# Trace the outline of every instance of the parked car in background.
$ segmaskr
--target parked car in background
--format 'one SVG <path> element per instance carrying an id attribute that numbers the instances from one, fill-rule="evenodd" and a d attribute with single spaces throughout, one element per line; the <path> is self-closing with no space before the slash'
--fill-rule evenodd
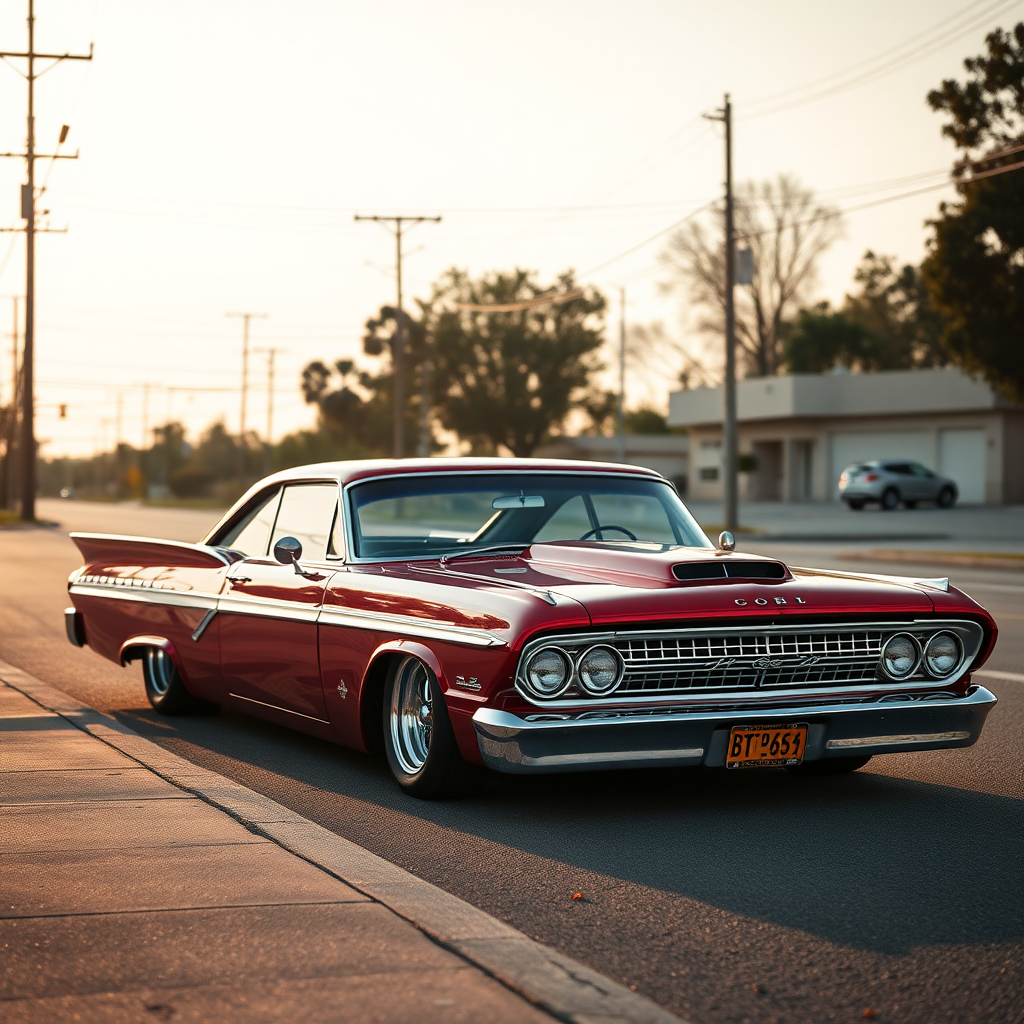
<path id="1" fill-rule="evenodd" d="M 982 607 L 942 579 L 919 579 L 790 567 L 778 559 L 738 553 L 728 533 L 713 546 L 665 478 L 636 466 L 538 460 L 427 459 L 328 463 L 280 472 L 256 484 L 200 543 L 73 533 L 85 563 L 69 577 L 68 639 L 121 664 L 141 660 L 147 696 L 157 712 L 180 714 L 228 707 L 362 750 L 383 750 L 399 786 L 417 797 L 439 797 L 458 787 L 470 763 L 509 773 L 562 772 L 645 766 L 703 765 L 725 769 L 780 767 L 806 775 L 834 775 L 859 769 L 875 754 L 968 746 L 977 740 L 995 697 L 970 677 L 994 648 L 997 625 Z"/>
<path id="2" fill-rule="evenodd" d="M 959 496 L 956 481 L 933 472 L 917 462 L 876 460 L 853 464 L 843 471 L 839 480 L 840 497 L 852 510 L 861 510 L 867 502 L 877 502 L 884 510 L 894 510 L 902 503 L 908 510 L 916 507 L 920 501 L 933 502 L 940 508 L 951 508 Z"/>

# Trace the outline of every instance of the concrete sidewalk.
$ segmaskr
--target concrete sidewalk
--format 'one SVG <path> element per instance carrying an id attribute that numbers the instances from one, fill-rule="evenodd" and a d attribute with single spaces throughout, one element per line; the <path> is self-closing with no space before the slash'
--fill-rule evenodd
<path id="1" fill-rule="evenodd" d="M 0 1017 L 6 1022 L 85 1021 L 452 1021 L 537 1022 L 554 1020 L 667 1022 L 676 1018 L 581 966 L 574 981 L 569 961 L 548 950 L 545 963 L 533 964 L 539 946 L 490 917 L 338 838 L 255 793 L 194 766 L 7 665 L 0 674 L 18 688 L 0 682 Z M 509 971 L 487 965 L 496 940 L 504 941 Z M 273 841 L 273 825 L 295 836 L 294 843 Z M 356 888 L 345 881 L 345 872 L 364 876 Z M 374 896 L 374 886 L 395 898 Z"/>

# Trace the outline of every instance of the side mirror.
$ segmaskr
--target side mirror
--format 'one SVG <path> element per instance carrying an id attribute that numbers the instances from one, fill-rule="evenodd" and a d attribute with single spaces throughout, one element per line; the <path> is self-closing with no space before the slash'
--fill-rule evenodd
<path id="1" fill-rule="evenodd" d="M 734 536 L 730 531 L 722 531 L 718 538 L 718 549 L 722 551 L 729 552 L 734 551 L 736 543 Z"/>
<path id="2" fill-rule="evenodd" d="M 302 544 L 294 537 L 283 537 L 275 544 L 273 550 L 273 555 L 278 562 L 285 565 L 292 564 L 297 574 L 303 574 L 299 561 L 302 554 Z"/>

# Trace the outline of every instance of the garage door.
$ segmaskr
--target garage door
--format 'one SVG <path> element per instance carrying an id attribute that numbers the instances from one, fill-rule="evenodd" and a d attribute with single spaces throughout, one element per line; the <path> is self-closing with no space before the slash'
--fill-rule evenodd
<path id="1" fill-rule="evenodd" d="M 939 464 L 937 468 L 940 473 L 953 479 L 957 483 L 960 502 L 979 504 L 985 502 L 986 431 L 982 429 L 952 429 L 939 431 Z"/>
<path id="2" fill-rule="evenodd" d="M 917 461 L 930 468 L 936 468 L 936 458 L 934 434 L 928 431 L 891 431 L 893 432 L 832 433 L 830 445 L 831 488 L 833 498 L 838 497 L 838 478 L 843 469 L 856 462 L 885 459 Z"/>

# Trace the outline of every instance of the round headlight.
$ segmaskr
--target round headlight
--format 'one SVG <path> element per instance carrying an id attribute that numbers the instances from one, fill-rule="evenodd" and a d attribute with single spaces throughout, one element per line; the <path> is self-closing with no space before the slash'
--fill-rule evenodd
<path id="1" fill-rule="evenodd" d="M 881 654 L 882 664 L 885 671 L 891 678 L 902 679 L 911 675 L 918 666 L 921 656 L 920 650 L 916 640 L 910 634 L 903 633 L 892 636 L 884 645 Z"/>
<path id="2" fill-rule="evenodd" d="M 603 696 L 612 692 L 618 685 L 623 675 L 624 667 L 620 655 L 612 648 L 605 646 L 595 646 L 584 653 L 577 665 L 579 684 L 583 690 L 592 696 Z"/>
<path id="3" fill-rule="evenodd" d="M 543 648 L 531 656 L 527 661 L 524 672 L 525 680 L 530 689 L 539 697 L 550 698 L 557 696 L 567 687 L 571 677 L 571 668 L 569 660 L 565 653 L 556 648 Z"/>
<path id="4" fill-rule="evenodd" d="M 924 656 L 926 668 L 932 676 L 941 678 L 950 675 L 959 663 L 962 656 L 962 648 L 959 638 L 954 634 L 947 632 L 940 632 L 931 637 L 926 646 Z"/>

